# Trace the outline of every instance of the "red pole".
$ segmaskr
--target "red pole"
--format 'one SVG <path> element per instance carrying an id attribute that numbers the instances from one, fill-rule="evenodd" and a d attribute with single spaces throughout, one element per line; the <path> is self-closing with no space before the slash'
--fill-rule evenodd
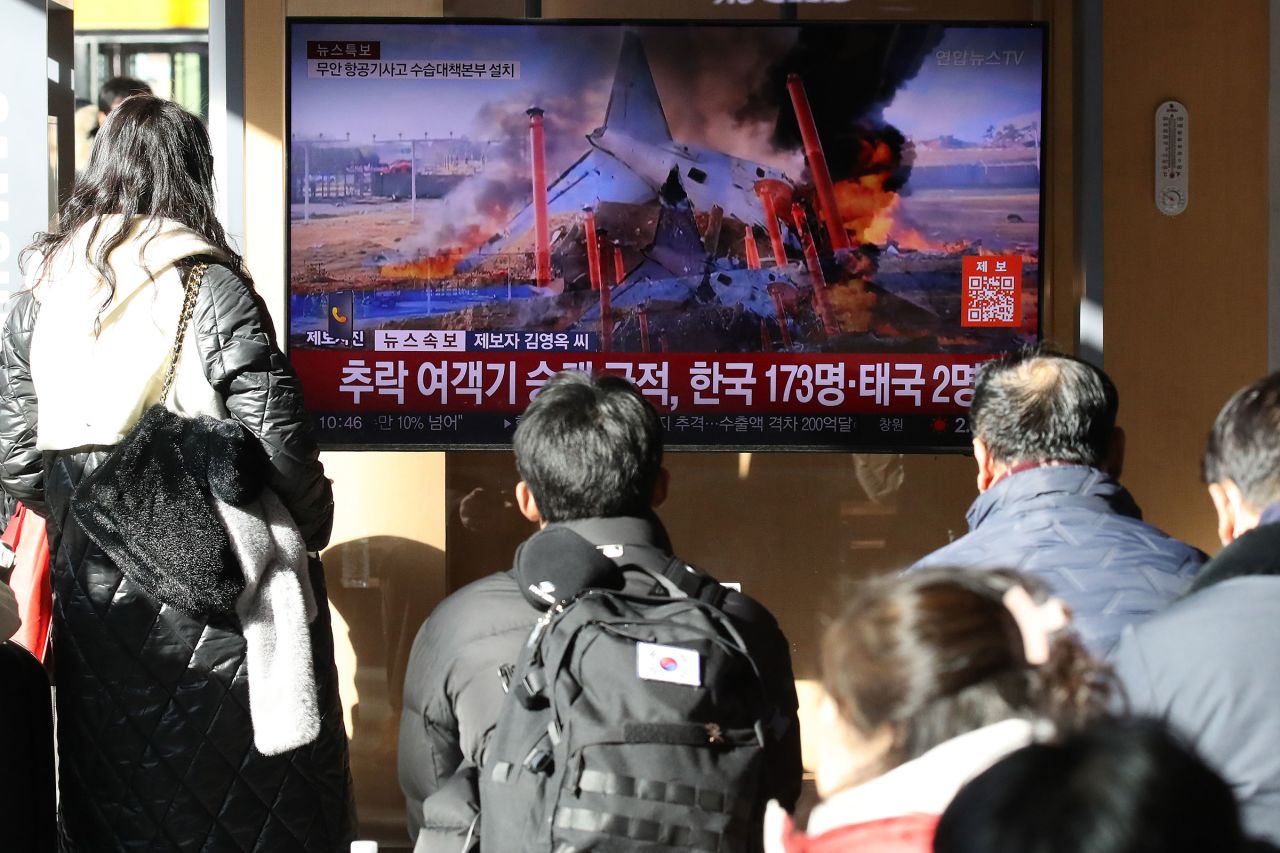
<path id="1" fill-rule="evenodd" d="M 831 310 L 827 297 L 826 284 L 816 246 L 811 234 L 806 226 L 806 219 L 803 207 L 798 203 L 792 203 L 792 216 L 805 253 L 806 262 L 813 284 L 815 306 L 827 335 L 831 336 L 839 333 L 840 329 Z"/>
<path id="2" fill-rule="evenodd" d="M 599 241 L 596 229 L 594 213 L 590 206 L 584 207 L 587 255 L 590 281 L 592 289 L 597 291 L 601 289 L 601 268 L 599 250 Z"/>
<path id="3" fill-rule="evenodd" d="M 767 352 L 771 352 L 773 348 L 772 342 L 768 331 L 765 319 L 761 318 L 759 322 L 761 338 L 761 343 L 762 351 Z"/>
<path id="4" fill-rule="evenodd" d="M 638 315 L 641 345 L 642 351 L 647 353 L 650 352 L 650 342 L 649 321 L 646 308 L 641 307 L 638 311 Z"/>
<path id="5" fill-rule="evenodd" d="M 662 334 L 660 337 L 660 343 L 661 351 L 665 353 L 669 351 L 667 336 Z"/>
<path id="6" fill-rule="evenodd" d="M 779 287 L 775 284 L 769 286 L 768 290 L 773 300 L 775 307 L 775 313 L 780 330 L 782 343 L 784 347 L 790 347 L 792 343 L 787 323 L 787 315 Z"/>
<path id="7" fill-rule="evenodd" d="M 765 222 L 769 235 L 776 265 L 781 266 L 787 261 L 773 195 L 767 188 L 757 183 L 757 192 L 762 202 L 765 215 Z"/>
<path id="8" fill-rule="evenodd" d="M 613 256 L 614 276 L 615 284 L 620 285 L 623 283 L 626 273 L 624 258 L 619 241 L 613 241 Z"/>
<path id="9" fill-rule="evenodd" d="M 602 285 L 600 289 L 601 339 L 601 352 L 610 352 L 612 348 L 612 339 L 613 323 L 610 298 L 612 289 L 607 285 Z"/>
<path id="10" fill-rule="evenodd" d="M 530 117 L 530 141 L 533 172 L 532 179 L 535 239 L 535 277 L 538 284 L 543 285 L 549 283 L 551 279 L 549 234 L 549 216 L 547 192 L 543 119 L 544 110 L 532 106 L 527 112 Z"/>
<path id="11" fill-rule="evenodd" d="M 788 74 L 787 86 L 796 115 L 804 146 L 806 158 L 815 183 L 821 213 L 834 249 L 849 249 L 849 242 L 837 205 L 832 181 L 803 82 L 798 74 Z"/>
<path id="12" fill-rule="evenodd" d="M 748 224 L 746 230 L 744 241 L 745 251 L 747 263 L 749 269 L 761 269 L 761 263 L 757 244 L 755 239 L 754 228 Z"/>

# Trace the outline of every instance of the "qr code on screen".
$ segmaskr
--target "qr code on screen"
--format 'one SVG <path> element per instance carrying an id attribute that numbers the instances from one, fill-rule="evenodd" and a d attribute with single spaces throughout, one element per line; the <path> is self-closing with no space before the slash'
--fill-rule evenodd
<path id="1" fill-rule="evenodd" d="M 1016 277 L 1010 275 L 973 275 L 967 277 L 966 319 L 969 323 L 1012 324 L 1016 323 L 1018 290 Z"/>
<path id="2" fill-rule="evenodd" d="M 961 325 L 967 327 L 1018 327 L 1022 320 L 1022 264 L 1019 256 L 965 256 L 962 261 L 962 290 Z"/>

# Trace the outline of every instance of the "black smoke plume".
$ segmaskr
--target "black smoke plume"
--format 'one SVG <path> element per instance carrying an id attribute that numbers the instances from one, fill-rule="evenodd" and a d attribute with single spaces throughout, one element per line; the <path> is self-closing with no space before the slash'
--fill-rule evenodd
<path id="1" fill-rule="evenodd" d="M 788 74 L 797 73 L 803 81 L 829 167 L 835 181 L 858 176 L 860 141 L 872 136 L 889 140 L 901 160 L 903 138 L 900 132 L 883 124 L 882 112 L 902 86 L 918 73 L 924 61 L 932 57 L 946 30 L 940 25 L 867 24 L 856 27 L 803 27 L 791 49 L 771 64 L 761 83 L 752 92 L 736 116 L 743 121 L 776 116 L 771 142 L 780 149 L 793 150 L 802 147 L 801 134 L 786 86 Z M 904 162 L 903 173 L 894 176 L 899 187 L 910 168 Z"/>

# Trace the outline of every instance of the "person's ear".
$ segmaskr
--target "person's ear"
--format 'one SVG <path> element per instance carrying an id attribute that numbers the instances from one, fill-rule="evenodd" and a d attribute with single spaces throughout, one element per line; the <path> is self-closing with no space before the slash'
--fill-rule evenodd
<path id="1" fill-rule="evenodd" d="M 1208 484 L 1208 490 L 1218 517 L 1218 533 L 1220 541 L 1225 547 L 1246 531 L 1257 525 L 1256 514 L 1249 509 L 1238 486 L 1232 479 Z"/>
<path id="2" fill-rule="evenodd" d="M 517 507 L 523 516 L 530 522 L 544 526 L 545 523 L 539 510 L 534 496 L 525 481 L 521 480 L 515 485 L 515 495 Z"/>
<path id="3" fill-rule="evenodd" d="M 1117 426 L 1113 429 L 1106 459 L 1103 468 L 1113 479 L 1118 481 L 1121 477 L 1123 471 L 1127 437 L 1123 428 Z"/>
<path id="4" fill-rule="evenodd" d="M 1001 467 L 993 460 L 987 447 L 981 438 L 974 436 L 972 443 L 977 471 L 976 485 L 979 493 L 985 492 L 997 479 Z"/>
<path id="5" fill-rule="evenodd" d="M 669 494 L 670 476 L 668 469 L 664 467 L 660 467 L 656 475 L 651 502 L 651 507 L 656 508 L 662 505 L 665 501 Z"/>

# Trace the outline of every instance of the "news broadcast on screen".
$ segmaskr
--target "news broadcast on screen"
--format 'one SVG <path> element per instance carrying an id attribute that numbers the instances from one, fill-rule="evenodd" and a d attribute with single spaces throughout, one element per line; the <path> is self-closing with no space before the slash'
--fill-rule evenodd
<path id="1" fill-rule="evenodd" d="M 760 25 L 407 21 L 289 19 L 289 348 L 327 447 L 501 447 L 509 444 L 519 414 L 550 376 L 566 368 L 616 373 L 632 380 L 660 412 L 672 448 L 939 450 L 969 446 L 968 410 L 976 368 L 990 358 L 1041 339 L 1042 168 L 1045 28 L 1033 24 L 867 23 Z"/>

